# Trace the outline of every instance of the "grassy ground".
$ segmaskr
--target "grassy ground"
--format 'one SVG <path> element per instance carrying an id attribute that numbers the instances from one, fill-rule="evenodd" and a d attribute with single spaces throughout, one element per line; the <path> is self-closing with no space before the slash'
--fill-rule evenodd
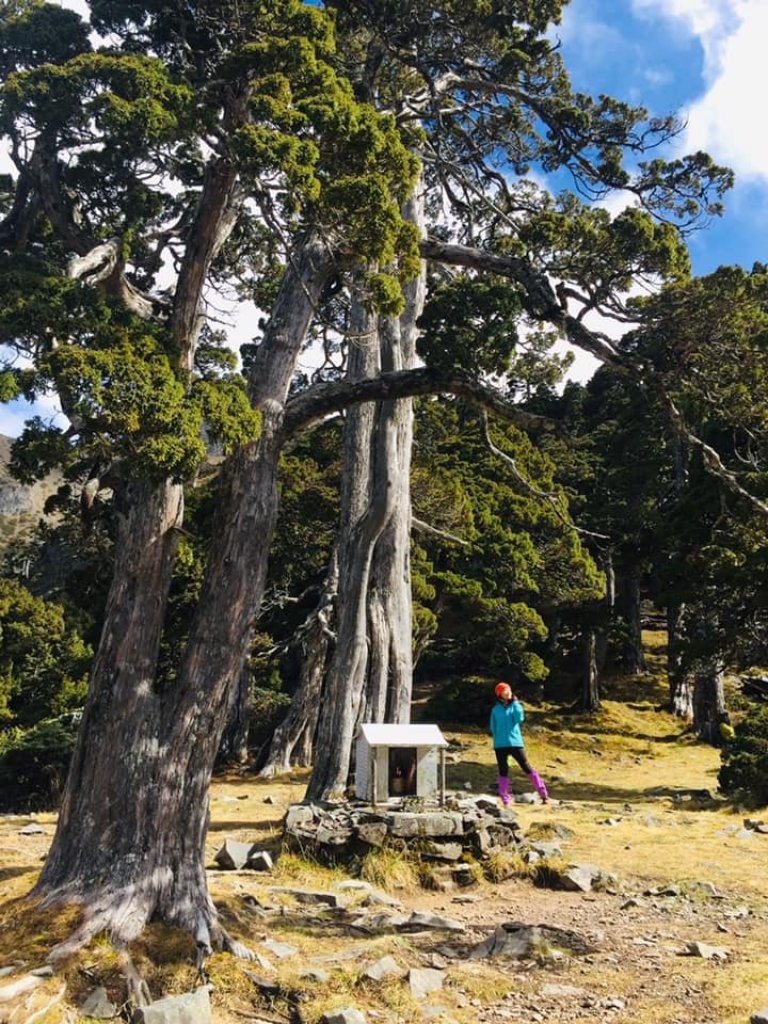
<path id="1" fill-rule="evenodd" d="M 559 824 L 573 831 L 563 850 L 567 862 L 592 863 L 618 876 L 611 890 L 589 894 L 554 892 L 534 886 L 523 864 L 509 862 L 498 876 L 489 871 L 469 892 L 432 892 L 419 888 L 416 872 L 396 854 L 380 854 L 354 870 L 396 896 L 409 908 L 431 910 L 462 919 L 472 941 L 480 941 L 505 919 L 548 924 L 602 937 L 590 957 L 544 956 L 532 963 L 470 961 L 445 951 L 458 941 L 452 936 L 354 935 L 334 920 L 314 918 L 286 897 L 269 892 L 272 885 L 328 889 L 347 876 L 280 852 L 281 820 L 288 807 L 303 797 L 306 775 L 266 782 L 245 774 L 217 779 L 212 789 L 209 860 L 227 837 L 259 844 L 278 858 L 271 876 L 211 871 L 210 888 L 228 929 L 257 950 L 267 937 L 292 944 L 300 952 L 284 962 L 270 958 L 280 990 L 268 1000 L 259 999 L 248 966 L 221 954 L 210 962 L 215 1021 L 317 1022 L 330 1009 L 354 1005 L 366 1011 L 370 1023 L 420 1020 L 424 1005 L 414 1000 L 401 979 L 375 985 L 362 979 L 363 966 L 388 953 L 403 966 L 442 966 L 446 977 L 444 992 L 429 1001 L 441 1020 L 465 1024 L 519 1019 L 628 1024 L 740 1024 L 768 1003 L 768 836 L 745 837 L 739 830 L 747 811 L 717 797 L 718 752 L 694 742 L 682 723 L 659 709 L 664 699 L 662 636 L 649 633 L 650 672 L 641 677 L 607 682 L 603 711 L 586 717 L 548 705 L 527 707 L 526 740 L 530 760 L 549 781 L 553 800 L 549 805 L 518 805 L 523 830 L 545 835 Z M 0 818 L 0 966 L 20 960 L 39 964 L 53 941 L 71 929 L 71 919 L 35 915 L 16 902 L 32 885 L 55 824 L 54 815 L 38 815 L 47 835 L 19 836 L 27 817 Z M 58 1024 L 97 982 L 119 989 L 119 963 L 106 941 L 97 943 L 48 982 L 38 1000 L 63 995 L 40 1019 L 40 1024 Z M 155 995 L 194 987 L 193 949 L 187 940 L 155 925 L 131 953 Z M 445 728 L 460 754 L 448 768 L 448 788 L 489 792 L 496 777 L 489 740 L 483 731 Z M 729 948 L 724 961 L 680 956 L 688 940 Z M 328 983 L 302 981 L 300 968 L 323 961 L 332 971 Z M 679 894 L 657 898 L 643 893 L 673 882 Z M 253 899 L 283 908 L 265 917 L 254 911 Z M 583 995 L 564 998 L 553 993 L 552 985 L 576 987 Z M 12 1020 L 32 1020 L 37 1002 Z M 0 1022 L 10 1018 L 0 1001 Z"/>

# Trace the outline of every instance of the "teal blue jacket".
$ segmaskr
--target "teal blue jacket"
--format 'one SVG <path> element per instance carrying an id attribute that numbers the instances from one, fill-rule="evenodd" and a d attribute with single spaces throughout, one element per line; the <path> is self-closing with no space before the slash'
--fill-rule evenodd
<path id="1" fill-rule="evenodd" d="M 520 727 L 525 718 L 523 706 L 519 701 L 515 700 L 505 706 L 499 699 L 492 709 L 490 719 L 490 732 L 492 736 L 494 749 L 505 747 L 523 747 L 524 744 Z"/>

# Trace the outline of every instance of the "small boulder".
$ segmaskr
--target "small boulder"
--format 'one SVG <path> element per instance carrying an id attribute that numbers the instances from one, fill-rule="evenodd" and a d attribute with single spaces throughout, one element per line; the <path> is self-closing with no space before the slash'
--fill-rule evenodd
<path id="1" fill-rule="evenodd" d="M 84 1000 L 79 1009 L 82 1016 L 99 1019 L 107 1019 L 114 1018 L 118 1013 L 118 1009 L 111 1001 L 105 988 L 103 987 L 98 987 Z"/>
<path id="2" fill-rule="evenodd" d="M 212 1019 L 209 992 L 208 988 L 204 986 L 195 991 L 178 996 L 170 996 L 134 1010 L 132 1017 L 132 1024 L 212 1024 Z"/>
<path id="3" fill-rule="evenodd" d="M 411 993 L 416 999 L 423 999 L 428 995 L 442 990 L 444 979 L 444 972 L 431 968 L 418 968 L 412 969 L 408 972 L 408 980 Z"/>

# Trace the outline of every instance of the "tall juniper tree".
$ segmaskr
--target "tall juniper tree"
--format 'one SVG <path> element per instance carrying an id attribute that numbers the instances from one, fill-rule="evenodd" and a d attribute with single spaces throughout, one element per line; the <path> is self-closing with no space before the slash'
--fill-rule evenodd
<path id="1" fill-rule="evenodd" d="M 728 178 L 701 155 L 667 166 L 652 160 L 632 175 L 621 168 L 622 151 L 641 152 L 675 131 L 672 121 L 646 121 L 644 111 L 571 93 L 559 56 L 545 34 L 561 3 L 333 5 L 346 40 L 353 29 L 367 33 L 366 64 L 382 76 L 377 113 L 361 87 L 353 48 L 336 49 L 332 10 L 301 2 L 194 4 L 182 9 L 150 0 L 91 0 L 92 24 L 105 41 L 94 50 L 81 20 L 56 6 L 15 1 L 4 6 L 0 119 L 16 168 L 2 193 L 2 339 L 35 358 L 31 372 L 8 370 L 5 394 L 56 389 L 71 425 L 65 432 L 35 424 L 24 439 L 28 464 L 43 469 L 54 460 L 112 489 L 119 518 L 113 578 L 83 721 L 55 837 L 37 888 L 47 899 L 76 899 L 83 908 L 83 924 L 65 950 L 103 929 L 125 944 L 155 915 L 194 933 L 201 954 L 228 941 L 207 894 L 203 858 L 210 772 L 263 594 L 269 543 L 277 512 L 276 476 L 279 452 L 290 432 L 347 403 L 454 389 L 504 411 L 509 407 L 468 375 L 405 370 L 287 398 L 306 330 L 338 276 L 365 266 L 370 307 L 385 316 L 402 312 L 401 279 L 416 275 L 415 234 L 399 214 L 417 171 L 417 149 L 434 169 L 431 185 L 466 214 L 460 246 L 422 240 L 422 256 L 511 276 L 527 314 L 560 327 L 574 342 L 617 362 L 616 349 L 558 302 L 547 274 L 582 282 L 574 300 L 584 309 L 613 307 L 634 272 L 670 273 L 681 258 L 674 230 L 636 211 L 610 224 L 523 185 L 508 189 L 496 156 L 521 174 L 532 160 L 549 169 L 568 165 L 587 189 L 629 187 L 646 203 L 691 217 Z M 173 679 L 157 674 L 157 656 L 183 511 L 183 485 L 200 463 L 203 420 L 231 451 L 221 472 L 212 542 L 199 600 Z M 209 299 L 233 278 L 252 288 L 282 262 L 276 297 L 250 369 L 247 396 L 235 377 L 202 361 Z M 437 125 L 450 127 L 425 148 L 423 132 Z M 485 197 L 480 216 L 468 216 L 478 192 Z M 401 132 L 405 114 L 412 129 L 405 146 Z M 562 246 L 566 228 L 580 245 Z"/>

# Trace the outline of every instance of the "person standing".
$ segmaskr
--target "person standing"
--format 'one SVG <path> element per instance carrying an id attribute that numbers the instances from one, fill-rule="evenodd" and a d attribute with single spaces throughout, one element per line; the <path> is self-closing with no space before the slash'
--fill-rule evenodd
<path id="1" fill-rule="evenodd" d="M 498 683 L 495 688 L 496 701 L 490 714 L 490 731 L 498 767 L 498 791 L 503 805 L 507 806 L 514 800 L 509 787 L 509 758 L 512 757 L 526 774 L 544 803 L 548 802 L 548 791 L 546 785 L 538 773 L 532 768 L 527 759 L 521 729 L 525 716 L 523 706 L 507 683 Z"/>

